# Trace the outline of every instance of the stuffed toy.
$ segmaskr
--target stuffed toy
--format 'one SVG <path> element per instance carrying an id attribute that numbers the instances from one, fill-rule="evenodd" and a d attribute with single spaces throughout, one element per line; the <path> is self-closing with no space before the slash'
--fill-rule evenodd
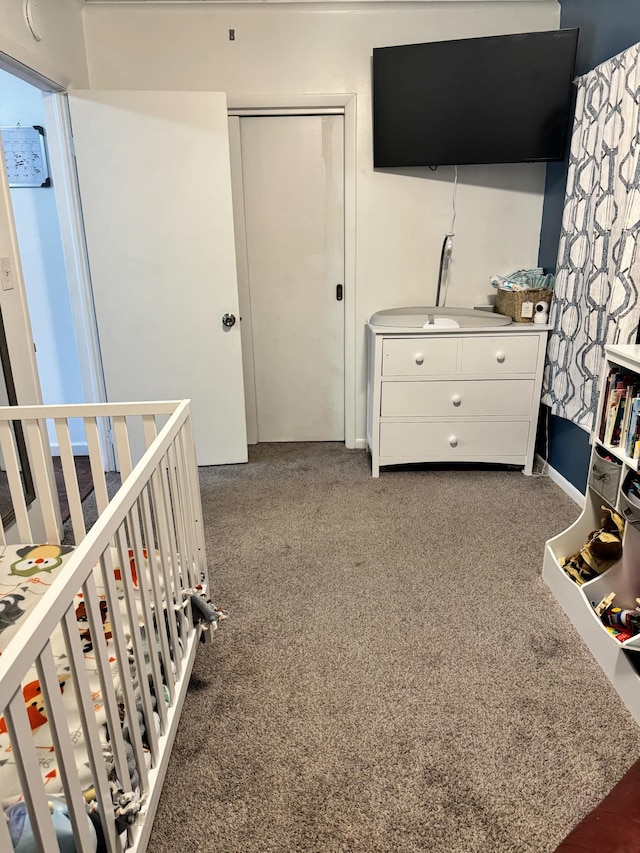
<path id="1" fill-rule="evenodd" d="M 601 528 L 593 531 L 589 535 L 587 541 L 578 553 L 570 557 L 564 558 L 559 562 L 565 571 L 579 586 L 601 574 L 617 562 L 622 557 L 622 538 L 624 530 L 624 519 L 619 515 L 607 507 L 602 506 L 602 510 L 605 514 L 601 521 Z"/>
<path id="2" fill-rule="evenodd" d="M 28 811 L 25 802 L 19 802 L 5 809 L 10 837 L 16 853 L 37 853 L 38 849 L 31 827 Z M 73 836 L 73 830 L 66 804 L 63 798 L 52 798 L 49 801 L 52 821 L 61 853 L 78 853 Z M 87 814 L 87 820 L 94 851 L 97 850 L 97 836 L 92 822 Z"/>

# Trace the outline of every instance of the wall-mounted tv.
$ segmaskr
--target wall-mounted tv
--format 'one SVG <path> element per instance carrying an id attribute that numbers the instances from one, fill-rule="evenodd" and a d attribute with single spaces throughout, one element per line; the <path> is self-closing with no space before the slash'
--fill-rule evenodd
<path id="1" fill-rule="evenodd" d="M 375 168 L 526 162 L 562 160 L 565 155 L 571 118 L 572 90 L 578 35 L 578 28 L 561 30 L 454 40 L 377 48 L 373 49 L 373 134 L 374 164 Z"/>

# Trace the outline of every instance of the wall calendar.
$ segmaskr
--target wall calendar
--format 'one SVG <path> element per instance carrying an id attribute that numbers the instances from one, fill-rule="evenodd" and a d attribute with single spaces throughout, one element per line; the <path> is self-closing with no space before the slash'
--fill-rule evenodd
<path id="1" fill-rule="evenodd" d="M 47 162 L 44 138 L 44 128 L 40 126 L 27 127 L 16 126 L 0 128 L 9 183 L 9 187 L 49 187 L 51 184 Z"/>

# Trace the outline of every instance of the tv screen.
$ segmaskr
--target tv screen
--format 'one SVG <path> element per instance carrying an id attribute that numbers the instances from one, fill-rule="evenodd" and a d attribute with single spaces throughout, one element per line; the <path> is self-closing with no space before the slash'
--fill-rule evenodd
<path id="1" fill-rule="evenodd" d="M 563 160 L 565 153 L 571 115 L 572 89 L 578 34 L 577 28 L 553 31 L 486 37 L 377 48 L 373 49 L 373 134 L 374 164 L 375 168 L 524 162 Z"/>

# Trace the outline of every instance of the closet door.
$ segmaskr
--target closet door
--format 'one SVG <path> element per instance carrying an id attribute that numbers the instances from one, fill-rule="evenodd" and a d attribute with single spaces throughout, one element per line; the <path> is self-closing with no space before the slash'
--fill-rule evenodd
<path id="1" fill-rule="evenodd" d="M 243 194 L 257 417 L 257 440 L 261 442 L 290 441 L 344 441 L 344 303 L 341 292 L 344 281 L 344 132 L 342 115 L 240 117 Z"/>
<path id="2" fill-rule="evenodd" d="M 247 461 L 247 448 L 231 189 L 226 97 L 224 93 L 74 90 L 69 100 L 96 313 L 108 398 L 115 401 L 191 398 L 198 465 Z M 234 325 L 224 325 L 223 315 L 234 315 Z"/>

